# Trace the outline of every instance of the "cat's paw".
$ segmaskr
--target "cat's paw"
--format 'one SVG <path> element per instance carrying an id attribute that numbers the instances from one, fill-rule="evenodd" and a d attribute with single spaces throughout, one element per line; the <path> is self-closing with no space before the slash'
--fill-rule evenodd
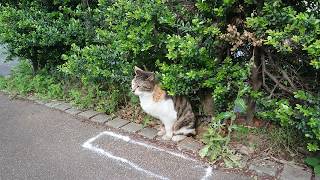
<path id="1" fill-rule="evenodd" d="M 188 136 L 182 135 L 175 135 L 172 137 L 172 141 L 177 142 L 181 141 L 187 137 Z"/>
<path id="2" fill-rule="evenodd" d="M 166 134 L 167 135 L 163 135 L 162 137 L 162 140 L 171 140 L 172 136 L 171 134 L 171 136 Z"/>
<path id="3" fill-rule="evenodd" d="M 162 136 L 165 135 L 165 131 L 166 130 L 162 129 L 157 133 L 158 136 Z"/>

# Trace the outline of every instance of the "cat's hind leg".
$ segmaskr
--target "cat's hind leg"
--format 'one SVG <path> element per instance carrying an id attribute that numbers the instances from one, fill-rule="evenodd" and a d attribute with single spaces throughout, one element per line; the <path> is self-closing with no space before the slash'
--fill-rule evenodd
<path id="1" fill-rule="evenodd" d="M 178 142 L 186 138 L 188 136 L 184 135 L 175 135 L 172 137 L 172 141 Z"/>
<path id="2" fill-rule="evenodd" d="M 195 135 L 196 133 L 194 128 L 191 129 L 186 127 L 183 127 L 178 130 L 174 131 L 174 136 L 172 137 L 172 141 L 178 142 L 186 138 L 187 136 L 187 135 L 191 134 Z"/>
<path id="3" fill-rule="evenodd" d="M 183 127 L 175 131 L 174 132 L 175 135 L 189 135 L 190 134 L 195 135 L 196 133 L 196 132 L 194 128 L 192 128 Z"/>

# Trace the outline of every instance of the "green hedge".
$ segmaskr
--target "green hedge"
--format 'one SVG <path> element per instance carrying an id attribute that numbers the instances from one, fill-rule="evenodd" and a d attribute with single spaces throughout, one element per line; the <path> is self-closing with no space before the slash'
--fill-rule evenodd
<path id="1" fill-rule="evenodd" d="M 234 104 L 248 104 L 247 113 L 255 112 L 255 115 L 266 120 L 274 121 L 280 125 L 293 127 L 304 133 L 309 142 L 308 149 L 316 152 L 320 147 L 320 116 L 319 112 L 320 58 L 320 26 L 319 3 L 310 0 L 302 1 L 269 0 L 264 2 L 249 0 L 242 1 L 226 0 L 164 1 L 160 0 L 68 1 L 23 1 L 18 4 L 14 1 L 0 6 L 0 40 L 8 44 L 12 54 L 31 60 L 35 72 L 44 68 L 51 72 L 62 73 L 69 78 L 78 80 L 82 87 L 96 87 L 97 91 L 117 92 L 118 101 L 114 107 L 118 107 L 127 99 L 134 65 L 146 68 L 157 72 L 162 86 L 171 95 L 185 95 L 190 97 L 196 105 L 200 98 L 200 94 L 209 93 L 212 97 L 216 113 L 236 112 L 245 113 L 242 107 L 234 107 Z"/>

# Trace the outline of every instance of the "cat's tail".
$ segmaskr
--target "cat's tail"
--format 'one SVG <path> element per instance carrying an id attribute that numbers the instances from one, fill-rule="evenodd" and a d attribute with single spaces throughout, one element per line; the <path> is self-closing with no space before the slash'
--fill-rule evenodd
<path id="1" fill-rule="evenodd" d="M 196 121 L 195 126 L 198 127 L 201 125 L 205 124 L 209 124 L 211 122 L 212 118 L 212 116 L 210 115 L 203 115 L 197 114 L 195 115 Z"/>

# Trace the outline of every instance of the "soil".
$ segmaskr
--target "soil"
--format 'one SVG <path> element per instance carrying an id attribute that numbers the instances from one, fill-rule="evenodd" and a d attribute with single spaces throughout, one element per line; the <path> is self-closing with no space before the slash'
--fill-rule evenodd
<path id="1" fill-rule="evenodd" d="M 271 157 L 273 159 L 281 161 L 283 160 L 288 161 L 292 161 L 303 164 L 303 160 L 309 152 L 303 151 L 298 151 L 305 149 L 305 144 L 301 142 L 295 141 L 288 145 L 282 143 L 286 140 L 280 140 L 278 143 L 278 140 L 272 138 L 272 132 L 278 131 L 281 127 L 270 122 L 254 118 L 251 123 L 247 123 L 244 118 L 240 118 L 235 121 L 235 124 L 240 125 L 248 129 L 248 132 L 242 134 L 236 133 L 232 134 L 230 145 L 235 151 L 240 153 L 250 159 L 263 156 L 267 157 Z M 299 139 L 299 137 L 293 137 Z"/>
<path id="2" fill-rule="evenodd" d="M 235 120 L 234 124 L 242 126 L 249 131 L 243 134 L 235 133 L 232 134 L 230 144 L 229 144 L 231 149 L 241 155 L 243 160 L 247 161 L 254 159 L 258 157 L 261 158 L 262 156 L 274 159 L 280 161 L 293 161 L 299 163 L 303 163 L 303 160 L 306 156 L 307 152 L 298 151 L 299 149 L 303 150 L 304 149 L 303 145 L 297 144 L 295 149 L 291 149 L 281 144 L 277 145 L 276 142 L 272 142 L 269 136 L 269 132 L 277 130 L 278 126 L 270 122 L 254 118 L 252 122 L 247 123 L 244 117 L 240 117 Z M 147 127 L 152 127 L 158 129 L 160 125 L 160 121 L 153 118 L 149 119 L 148 124 L 144 123 L 146 115 L 142 110 L 140 106 L 134 107 L 128 105 L 121 108 L 116 114 L 118 116 L 124 119 L 132 121 L 136 123 L 143 124 Z M 198 124 L 196 129 L 197 135 L 193 137 L 200 142 L 202 142 L 202 138 L 208 127 L 208 122 Z M 259 132 L 259 129 L 264 129 L 265 132 Z M 225 123 L 229 126 L 230 121 Z M 272 148 L 269 144 L 273 144 Z M 173 144 L 168 145 L 172 146 Z M 219 162 L 216 163 L 219 165 Z"/>

